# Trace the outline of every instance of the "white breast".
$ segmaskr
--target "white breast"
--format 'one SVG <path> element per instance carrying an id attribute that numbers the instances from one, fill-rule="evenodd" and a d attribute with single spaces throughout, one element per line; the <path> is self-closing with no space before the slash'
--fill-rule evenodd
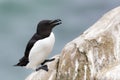
<path id="1" fill-rule="evenodd" d="M 30 68 L 35 69 L 46 59 L 49 54 L 49 52 L 50 54 L 54 45 L 55 39 L 53 32 L 52 32 L 49 37 L 42 39 L 43 40 L 38 40 L 33 46 L 30 52 L 29 57 L 29 62 L 26 67 L 26 68 Z"/>

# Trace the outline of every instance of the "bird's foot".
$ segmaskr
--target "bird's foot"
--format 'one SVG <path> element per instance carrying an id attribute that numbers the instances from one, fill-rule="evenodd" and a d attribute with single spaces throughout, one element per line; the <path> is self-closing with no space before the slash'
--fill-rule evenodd
<path id="1" fill-rule="evenodd" d="M 55 60 L 55 58 L 51 58 L 53 59 L 47 59 L 43 62 L 40 64 L 43 65 L 47 62 L 50 62 Z"/>
<path id="2" fill-rule="evenodd" d="M 42 69 L 48 72 L 48 66 L 46 65 L 42 65 L 42 66 L 37 68 L 36 71 L 40 71 L 38 70 Z"/>

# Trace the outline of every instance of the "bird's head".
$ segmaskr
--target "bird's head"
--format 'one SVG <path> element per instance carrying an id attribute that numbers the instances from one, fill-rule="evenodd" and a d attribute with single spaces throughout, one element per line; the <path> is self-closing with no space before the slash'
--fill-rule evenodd
<path id="1" fill-rule="evenodd" d="M 57 20 L 43 20 L 38 23 L 37 28 L 37 34 L 50 34 L 53 28 L 58 25 L 61 24 L 61 20 L 59 19 L 55 19 Z"/>

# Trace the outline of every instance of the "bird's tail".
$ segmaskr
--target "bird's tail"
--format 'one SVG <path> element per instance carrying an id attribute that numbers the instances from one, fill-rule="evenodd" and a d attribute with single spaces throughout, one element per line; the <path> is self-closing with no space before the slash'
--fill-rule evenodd
<path id="1" fill-rule="evenodd" d="M 28 62 L 28 58 L 24 57 L 20 59 L 18 63 L 13 66 L 26 66 L 27 65 L 29 61 Z"/>

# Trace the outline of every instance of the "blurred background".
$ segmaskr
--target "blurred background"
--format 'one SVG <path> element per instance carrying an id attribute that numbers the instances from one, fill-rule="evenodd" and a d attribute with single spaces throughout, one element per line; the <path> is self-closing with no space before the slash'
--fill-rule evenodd
<path id="1" fill-rule="evenodd" d="M 13 65 L 17 63 L 19 59 L 23 56 L 26 45 L 28 41 L 34 33 L 35 33 L 38 22 L 44 19 L 58 19 L 58 18 L 62 20 L 62 25 L 60 25 L 53 30 L 55 34 L 56 38 L 56 42 L 53 51 L 49 57 L 49 58 L 56 54 L 60 53 L 65 44 L 77 37 L 81 34 L 98 20 L 103 14 L 116 7 L 120 5 L 120 0 L 0 0 L 0 79 L 3 80 L 23 80 L 33 71 L 18 67 L 13 67 Z"/>

